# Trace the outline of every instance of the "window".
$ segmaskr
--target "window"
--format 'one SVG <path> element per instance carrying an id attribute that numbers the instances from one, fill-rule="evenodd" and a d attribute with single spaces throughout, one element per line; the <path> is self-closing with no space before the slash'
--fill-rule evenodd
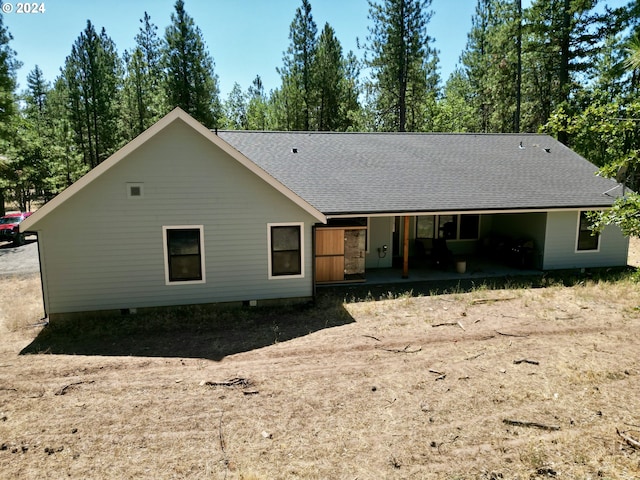
<path id="1" fill-rule="evenodd" d="M 203 240 L 203 226 L 173 226 L 171 227 L 163 227 L 164 246 L 165 258 L 165 279 L 167 284 L 201 283 L 205 283 Z"/>
<path id="2" fill-rule="evenodd" d="M 416 223 L 416 238 L 421 239 L 427 239 L 442 238 L 456 240 L 474 240 L 479 238 L 479 224 L 480 216 L 476 214 L 464 215 L 438 215 L 418 216 Z"/>
<path id="3" fill-rule="evenodd" d="M 595 235 L 591 228 L 591 223 L 588 218 L 586 210 L 579 213 L 577 244 L 576 251 L 597 251 L 599 248 L 599 243 L 600 235 L 596 233 Z"/>
<path id="4" fill-rule="evenodd" d="M 418 216 L 416 224 L 416 238 L 423 239 L 432 239 L 436 237 L 435 232 L 435 224 L 436 216 Z"/>
<path id="5" fill-rule="evenodd" d="M 286 224 L 268 224 L 268 244 L 269 266 L 269 278 L 300 278 L 304 277 L 304 269 L 303 254 L 304 250 L 303 223 L 288 223 Z"/>

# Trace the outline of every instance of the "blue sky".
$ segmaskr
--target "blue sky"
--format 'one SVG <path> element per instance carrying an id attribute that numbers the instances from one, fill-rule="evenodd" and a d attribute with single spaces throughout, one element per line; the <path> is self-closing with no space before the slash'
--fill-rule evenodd
<path id="1" fill-rule="evenodd" d="M 282 65 L 282 57 L 289 44 L 289 26 L 302 0 L 185 0 L 185 9 L 201 30 L 209 51 L 215 61 L 215 72 L 219 77 L 222 100 L 226 97 L 236 81 L 245 90 L 256 76 L 260 75 L 267 91 L 279 87 L 279 77 L 275 69 Z M 131 49 L 140 26 L 139 21 L 147 11 L 162 36 L 168 23 L 176 0 L 105 0 L 100 2 L 81 0 L 43 0 L 45 13 L 16 14 L 17 1 L 2 1 L 14 7 L 13 12 L 4 14 L 4 22 L 15 39 L 11 44 L 23 66 L 17 74 L 21 91 L 26 85 L 26 75 L 38 64 L 50 82 L 56 78 L 74 42 L 85 27 L 88 19 L 98 28 L 104 27 L 107 33 L 114 41 L 120 54 L 126 49 Z M 434 45 L 439 51 L 441 75 L 444 82 L 454 69 L 466 44 L 476 0 L 433 0 L 431 8 L 434 14 L 428 26 L 429 34 L 436 39 Z M 345 53 L 352 49 L 360 59 L 364 53 L 356 47 L 356 39 L 365 40 L 369 25 L 367 0 L 311 0 L 312 14 L 320 32 L 326 22 L 333 27 Z M 624 0 L 614 0 L 610 4 L 623 4 Z M 530 0 L 523 0 L 524 5 L 530 4 Z"/>

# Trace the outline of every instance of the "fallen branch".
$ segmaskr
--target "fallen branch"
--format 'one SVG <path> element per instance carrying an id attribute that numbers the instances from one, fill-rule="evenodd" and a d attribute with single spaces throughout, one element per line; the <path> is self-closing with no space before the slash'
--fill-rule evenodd
<path id="1" fill-rule="evenodd" d="M 237 377 L 221 382 L 202 381 L 200 384 L 201 386 L 222 387 L 237 387 L 237 386 L 245 388 L 253 384 L 250 380 L 243 378 Z"/>
<path id="2" fill-rule="evenodd" d="M 254 395 L 260 394 L 259 393 L 259 391 L 243 391 L 243 394 L 247 396 Z"/>
<path id="3" fill-rule="evenodd" d="M 470 357 L 465 358 L 465 360 L 472 360 L 477 358 L 485 354 L 485 352 L 482 352 L 478 354 Z"/>
<path id="4" fill-rule="evenodd" d="M 382 350 L 394 353 L 416 353 L 421 351 L 421 347 L 416 348 L 418 349 L 412 350 L 408 350 L 411 345 L 408 345 L 403 348 L 405 349 L 389 349 L 381 347 L 378 347 Z"/>
<path id="5" fill-rule="evenodd" d="M 640 441 L 632 437 L 624 432 L 620 432 L 616 427 L 616 431 L 619 436 L 630 446 L 637 449 L 640 449 Z"/>
<path id="6" fill-rule="evenodd" d="M 518 364 L 525 363 L 535 365 L 539 365 L 539 362 L 537 361 L 525 359 L 522 359 L 518 360 L 514 360 L 513 364 Z"/>
<path id="7" fill-rule="evenodd" d="M 496 333 L 502 336 L 513 337 L 517 337 L 521 338 L 528 337 L 528 335 L 524 334 L 516 334 L 504 333 L 496 330 Z"/>
<path id="8" fill-rule="evenodd" d="M 381 341 L 380 339 L 374 336 L 368 335 L 363 335 L 363 337 L 370 338 L 375 340 L 379 342 Z"/>
<path id="9" fill-rule="evenodd" d="M 17 392 L 18 390 L 15 388 L 4 387 L 0 387 L 0 391 L 13 391 Z"/>
<path id="10" fill-rule="evenodd" d="M 530 422 L 522 421 L 507 419 L 503 419 L 503 423 L 510 425 L 516 426 L 537 428 L 545 430 L 555 431 L 560 430 L 560 426 L 547 425 L 535 422 Z"/>
<path id="11" fill-rule="evenodd" d="M 441 372 L 434 370 L 430 369 L 429 372 L 432 373 L 439 375 L 446 375 L 442 372 Z"/>
<path id="12" fill-rule="evenodd" d="M 77 382 L 69 384 L 63 387 L 54 394 L 57 395 L 64 395 L 66 394 L 68 389 L 74 386 L 80 385 L 83 384 L 90 384 L 95 382 L 93 381 L 79 381 L 81 382 Z"/>
<path id="13" fill-rule="evenodd" d="M 472 303 L 474 305 L 480 304 L 491 303 L 501 301 L 507 301 L 516 299 L 516 297 L 506 297 L 502 298 L 495 298 L 477 299 L 473 300 Z"/>
<path id="14" fill-rule="evenodd" d="M 459 320 L 456 322 L 447 322 L 436 324 L 432 324 L 432 327 L 451 326 L 458 326 L 464 331 L 466 331 L 464 327 Z"/>

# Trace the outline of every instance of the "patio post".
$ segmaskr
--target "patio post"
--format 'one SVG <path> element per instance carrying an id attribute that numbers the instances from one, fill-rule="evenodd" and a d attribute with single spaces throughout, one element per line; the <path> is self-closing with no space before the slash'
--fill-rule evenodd
<path id="1" fill-rule="evenodd" d="M 406 280 L 409 276 L 409 216 L 404 216 L 403 244 L 403 269 L 402 278 Z"/>

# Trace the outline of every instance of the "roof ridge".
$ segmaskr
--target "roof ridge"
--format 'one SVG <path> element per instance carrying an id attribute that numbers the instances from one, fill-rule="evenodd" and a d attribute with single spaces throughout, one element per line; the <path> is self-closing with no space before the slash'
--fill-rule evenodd
<path id="1" fill-rule="evenodd" d="M 505 133 L 489 132 L 366 132 L 360 131 L 356 132 L 320 131 L 297 131 L 275 130 L 240 130 L 218 129 L 210 131 L 217 133 L 254 133 L 274 134 L 317 135 L 370 135 L 393 136 L 407 135 L 424 136 L 500 136 L 504 137 L 509 136 L 515 137 L 524 136 L 534 137 L 547 136 L 551 135 L 543 133 L 527 132 L 516 133 L 510 132 Z"/>

